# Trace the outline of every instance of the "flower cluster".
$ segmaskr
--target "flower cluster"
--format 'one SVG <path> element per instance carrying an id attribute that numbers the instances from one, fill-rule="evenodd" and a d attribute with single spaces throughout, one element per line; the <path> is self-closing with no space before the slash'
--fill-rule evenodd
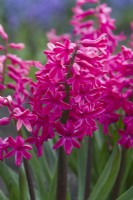
<path id="1" fill-rule="evenodd" d="M 96 129 L 96 124 L 94 120 L 103 112 L 102 102 L 100 103 L 101 94 L 104 89 L 100 81 L 104 73 L 103 64 L 105 61 L 106 54 L 100 49 L 95 47 L 100 41 L 102 43 L 102 47 L 106 49 L 106 43 L 105 34 L 96 40 L 84 40 L 79 44 L 71 43 L 68 39 L 64 40 L 64 44 L 57 42 L 55 44 L 51 43 L 47 44 L 50 50 L 45 51 L 48 61 L 44 67 L 41 63 L 34 61 L 24 61 L 15 55 L 8 53 L 10 47 L 19 51 L 25 46 L 22 44 L 8 43 L 8 37 L 1 25 L 1 36 L 5 42 L 5 46 L 0 45 L 5 54 L 1 56 L 1 89 L 8 88 L 13 90 L 12 96 L 4 97 L 1 96 L 0 101 L 0 106 L 7 106 L 9 110 L 9 117 L 4 117 L 0 119 L 0 125 L 7 125 L 12 119 L 15 123 L 18 134 L 15 141 L 11 136 L 1 140 L 1 159 L 11 156 L 15 154 L 16 158 L 16 164 L 20 165 L 23 156 L 28 159 L 32 156 L 26 151 L 32 149 L 31 144 L 35 145 L 38 151 L 38 156 L 42 155 L 42 146 L 44 142 L 55 137 L 55 129 L 60 137 L 54 147 L 55 148 L 62 146 L 64 146 L 66 153 L 70 154 L 73 147 L 79 148 L 80 146 L 79 142 L 83 137 L 84 135 L 88 135 L 92 136 L 92 132 Z M 33 64 L 39 68 L 39 70 L 36 74 L 37 82 L 32 84 L 31 81 L 28 77 L 29 66 Z M 22 125 L 32 134 L 27 139 L 23 139 L 21 131 Z M 4 81 L 5 71 L 13 82 L 4 85 Z M 26 101 L 29 101 L 31 106 L 32 112 L 26 108 L 25 109 Z M 32 98 L 30 95 L 26 87 L 30 84 L 31 83 Z M 7 59 L 10 63 L 6 66 Z M 91 41 L 91 48 L 88 46 Z M 95 79 L 95 75 L 97 75 L 97 79 Z M 63 120 L 67 115 L 67 119 Z"/>
<path id="2" fill-rule="evenodd" d="M 17 165 L 21 164 L 22 158 L 31 159 L 31 154 L 27 151 L 32 150 L 33 144 L 37 150 L 37 156 L 41 156 L 43 152 L 43 144 L 52 138 L 55 142 L 53 149 L 63 147 L 66 154 L 70 154 L 73 148 L 80 148 L 80 143 L 85 136 L 93 137 L 93 133 L 97 128 L 98 123 L 103 125 L 104 134 L 109 134 L 109 124 L 122 120 L 123 126 L 119 128 L 118 132 L 120 136 L 118 143 L 127 148 L 133 147 L 133 133 L 132 129 L 133 119 L 133 51 L 129 48 L 123 45 L 120 51 L 116 53 L 116 48 L 119 41 L 125 38 L 123 35 L 114 35 L 115 23 L 114 19 L 110 18 L 111 9 L 105 4 L 97 5 L 98 0 L 77 0 L 76 6 L 73 10 L 74 14 L 71 22 L 74 27 L 74 33 L 77 37 L 72 43 L 70 34 L 64 34 L 58 37 L 54 30 L 48 33 L 48 37 L 50 41 L 47 46 L 49 48 L 43 52 L 47 58 L 47 62 L 43 65 L 38 61 L 25 61 L 15 55 L 9 53 L 9 48 L 20 50 L 25 46 L 21 43 L 17 44 L 8 42 L 8 37 L 1 25 L 0 28 L 0 35 L 3 39 L 5 45 L 0 45 L 0 49 L 3 53 L 0 57 L 0 90 L 1 94 L 0 99 L 0 106 L 7 106 L 9 111 L 9 117 L 4 117 L 0 119 L 0 125 L 6 125 L 12 120 L 15 124 L 18 135 L 15 140 L 10 136 L 0 140 L 0 159 L 15 155 Z M 30 66 L 34 66 L 38 69 L 36 73 L 36 81 L 33 82 L 29 77 Z M 13 90 L 12 96 L 2 97 L 2 91 L 7 88 Z M 97 4 L 95 8 L 83 10 L 83 6 L 87 3 L 92 3 Z M 24 126 L 28 133 L 25 140 L 21 132 Z M 5 84 L 5 77 L 6 73 L 13 82 Z M 132 34 L 129 45 L 132 46 Z"/>
<path id="3" fill-rule="evenodd" d="M 116 36 L 113 32 L 116 28 L 115 24 L 115 20 L 110 17 L 111 9 L 111 8 L 106 5 L 108 4 L 98 4 L 99 1 L 97 0 L 81 0 L 77 1 L 76 5 L 73 9 L 73 13 L 74 13 L 71 23 L 73 25 L 74 29 L 74 34 L 80 36 L 82 40 L 83 39 L 95 39 L 101 35 L 102 33 L 106 33 L 108 36 L 108 50 L 111 52 L 115 50 L 119 41 L 125 39 L 125 37 L 123 34 L 117 35 Z M 92 3 L 96 6 L 94 8 L 84 9 L 82 8 L 88 3 Z"/>
<path id="4" fill-rule="evenodd" d="M 95 121 L 98 117 L 103 111 L 103 106 L 100 100 L 102 93 L 105 89 L 102 85 L 102 79 L 104 72 L 105 74 L 103 64 L 105 61 L 107 55 L 99 49 L 98 43 L 101 43 L 102 47 L 106 48 L 107 41 L 104 34 L 96 40 L 82 40 L 80 44 L 71 43 L 69 40 L 65 40 L 64 44 L 57 42 L 54 44 L 50 43 L 48 44 L 49 50 L 44 51 L 47 57 L 48 61 L 44 66 L 36 63 L 39 70 L 36 74 L 37 82 L 33 86 L 32 90 L 33 94 L 32 103 L 32 109 L 34 113 L 38 116 L 38 121 L 34 122 L 35 131 L 34 135 L 41 139 L 39 140 L 42 146 L 42 140 L 46 140 L 55 137 L 54 129 L 60 137 L 56 144 L 54 145 L 54 149 L 63 146 L 67 154 L 71 154 L 72 147 L 80 148 L 79 140 L 82 140 L 83 136 L 87 135 L 92 136 L 93 131 L 96 130 L 96 125 Z M 42 133 L 43 134 L 39 135 L 39 129 L 42 129 Z M 91 44 L 91 49 L 90 46 L 90 42 Z"/>
<path id="5" fill-rule="evenodd" d="M 31 123 L 32 121 L 37 119 L 37 116 L 24 107 L 26 103 L 26 102 L 30 95 L 27 89 L 27 87 L 31 81 L 29 77 L 28 78 L 30 67 L 32 63 L 31 61 L 25 61 L 18 57 L 14 54 L 9 53 L 10 48 L 16 50 L 20 50 L 24 48 L 24 44 L 20 43 L 9 43 L 8 40 L 8 36 L 1 25 L 0 26 L 0 36 L 2 37 L 3 41 L 3 45 L 1 45 L 1 51 L 2 51 L 4 55 L 0 55 L 0 81 L 1 79 L 0 88 L 0 95 L 2 95 L 3 90 L 6 89 L 10 89 L 13 91 L 10 96 L 4 97 L 0 96 L 0 107 L 6 106 L 7 107 L 9 111 L 9 115 L 8 117 L 4 117 L 0 119 L 0 125 L 7 125 L 12 119 L 16 125 L 16 128 L 18 132 L 18 136 L 14 139 L 10 136 L 5 138 L 4 141 L 1 137 L 0 140 L 0 157 L 1 161 L 4 158 L 11 156 L 15 154 L 16 165 L 20 165 L 23 157 L 27 159 L 31 159 L 31 154 L 27 151 L 32 149 L 31 145 L 27 143 L 26 139 L 23 139 L 20 129 L 21 129 L 22 125 L 24 125 L 28 131 L 32 131 Z M 11 80 L 7 82 L 9 83 L 4 83 L 6 82 L 5 78 L 8 74 L 9 79 Z"/>
<path id="6" fill-rule="evenodd" d="M 106 34 L 108 38 L 107 49 L 108 56 L 105 65 L 106 72 L 102 78 L 103 86 L 106 86 L 102 96 L 101 101 L 105 110 L 104 111 L 101 116 L 98 120 L 103 126 L 105 134 L 109 133 L 109 125 L 112 123 L 117 122 L 121 119 L 123 119 L 123 124 L 124 130 L 119 130 L 120 138 L 118 142 L 122 145 L 127 148 L 133 147 L 132 140 L 132 133 L 131 128 L 132 120 L 133 112 L 132 114 L 133 100 L 132 102 L 133 96 L 133 89 L 132 91 L 133 85 L 133 52 L 131 49 L 124 46 L 121 47 L 121 51 L 117 53 L 115 52 L 119 41 L 125 39 L 125 36 L 122 34 L 118 35 L 114 35 L 113 31 L 115 30 L 115 20 L 110 18 L 111 9 L 105 4 L 98 4 L 97 5 L 98 1 L 85 0 L 83 1 L 77 1 L 77 4 L 73 10 L 74 14 L 71 22 L 74 27 L 74 34 L 81 38 L 81 40 L 92 39 L 96 38 L 102 33 Z M 87 9 L 83 9 L 88 2 L 93 3 L 95 7 Z M 132 33 L 130 39 L 129 46 L 132 47 Z M 133 27 L 131 22 L 131 29 Z M 99 44 L 100 48 L 101 46 L 100 42 Z M 91 46 L 91 43 L 88 45 Z M 96 46 L 98 47 L 98 43 Z"/>

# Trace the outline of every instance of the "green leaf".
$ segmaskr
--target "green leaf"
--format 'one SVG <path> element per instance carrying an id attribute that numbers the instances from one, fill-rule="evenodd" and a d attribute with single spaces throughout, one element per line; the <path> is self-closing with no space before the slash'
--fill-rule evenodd
<path id="1" fill-rule="evenodd" d="M 116 199 L 119 200 L 133 200 L 133 185 L 132 187 L 118 198 Z"/>
<path id="2" fill-rule="evenodd" d="M 51 180 L 52 177 L 50 169 L 48 165 L 48 162 L 45 156 L 43 155 L 42 157 L 38 158 L 38 162 L 39 161 L 42 168 L 44 172 L 44 175 L 47 180 L 48 184 L 52 181 Z"/>
<path id="3" fill-rule="evenodd" d="M 27 194 L 29 194 L 27 182 L 25 172 L 24 167 L 25 166 L 21 165 L 19 173 L 19 188 L 21 196 L 20 194 L 20 200 L 25 200 L 29 199 L 29 195 Z"/>
<path id="4" fill-rule="evenodd" d="M 18 200 L 18 198 L 15 193 L 16 193 L 16 189 L 14 185 L 12 184 L 10 185 L 9 196 L 9 200 Z M 20 195 L 19 198 L 20 200 Z"/>
<path id="5" fill-rule="evenodd" d="M 94 155 L 96 156 L 92 156 L 92 173 L 91 171 L 93 179 L 91 186 L 92 185 L 94 188 L 94 182 L 95 184 L 98 178 L 101 174 L 109 156 L 110 155 L 109 150 L 107 147 L 107 142 L 104 137 L 102 132 L 102 130 L 99 130 L 99 131 L 95 132 L 93 139 L 93 155 Z M 101 126 L 100 128 L 101 129 Z"/>
<path id="6" fill-rule="evenodd" d="M 1 162 L 0 165 L 0 175 L 6 185 L 7 189 L 9 193 L 9 197 L 11 197 L 8 199 L 13 200 L 11 199 L 15 200 L 18 200 L 19 198 L 19 192 L 18 181 L 18 177 L 16 173 L 3 162 Z"/>
<path id="7" fill-rule="evenodd" d="M 124 163 L 127 163 L 123 166 L 124 170 L 124 173 L 122 175 L 122 181 L 121 181 L 119 186 L 120 188 L 119 192 L 119 196 L 124 193 L 127 189 L 128 188 L 130 188 L 132 184 L 132 180 L 133 176 L 131 175 L 132 169 L 133 159 L 132 154 L 133 156 L 133 149 L 129 148 L 131 149 L 122 149 L 126 152 L 125 153 Z M 131 182 L 129 182 L 129 177 L 131 178 Z"/>
<path id="8" fill-rule="evenodd" d="M 86 143 L 85 139 L 83 142 L 82 140 L 81 148 L 77 150 L 78 158 L 77 156 L 77 161 L 78 177 L 78 200 L 80 200 L 84 198 L 85 183 L 86 169 L 87 152 L 87 145 L 88 139 Z"/>
<path id="9" fill-rule="evenodd" d="M 8 200 L 8 199 L 2 191 L 0 189 L 0 200 Z"/>
<path id="10" fill-rule="evenodd" d="M 102 173 L 93 189 L 92 194 L 91 192 L 89 199 L 87 200 L 100 200 L 98 199 L 106 200 L 114 184 L 117 177 L 120 166 L 121 156 L 121 150 L 119 146 L 117 145 L 116 145 L 111 155 L 109 160 L 106 165 Z"/>
<path id="11" fill-rule="evenodd" d="M 77 168 L 77 161 L 76 163 L 77 159 L 77 150 L 75 149 L 73 149 L 73 151 L 71 155 L 69 156 L 68 160 L 68 164 L 73 173 L 77 176 L 78 175 Z"/>
<path id="12" fill-rule="evenodd" d="M 46 156 L 51 170 L 53 171 L 55 166 L 55 162 L 57 161 L 57 155 L 55 150 L 53 150 L 53 142 L 54 141 L 50 140 L 46 143 L 45 144 L 45 149 L 44 153 L 46 153 Z"/>
<path id="13" fill-rule="evenodd" d="M 101 150 L 103 146 L 104 141 L 103 130 L 100 126 L 99 127 L 98 131 L 95 132 L 94 135 L 97 145 L 98 149 Z M 102 130 L 101 131 L 101 129 L 102 129 Z"/>
<path id="14" fill-rule="evenodd" d="M 68 188 L 67 193 L 66 200 L 71 200 L 70 192 Z"/>
<path id="15" fill-rule="evenodd" d="M 46 187 L 47 183 L 43 172 L 42 167 L 39 161 L 38 160 L 38 159 L 33 151 L 32 152 L 32 157 L 30 161 L 30 165 L 32 169 L 35 179 L 35 184 L 36 182 L 38 193 L 39 191 L 40 199 L 47 198 L 48 191 L 47 193 Z"/>
<path id="16" fill-rule="evenodd" d="M 56 193 L 56 189 L 57 185 L 56 186 L 57 176 L 57 164 L 56 162 L 54 172 L 52 177 L 49 189 L 47 200 L 55 200 Z"/>

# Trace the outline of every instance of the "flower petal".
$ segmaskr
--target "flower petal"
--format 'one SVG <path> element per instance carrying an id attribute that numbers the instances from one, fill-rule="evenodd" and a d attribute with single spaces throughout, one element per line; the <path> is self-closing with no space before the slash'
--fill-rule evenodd
<path id="1" fill-rule="evenodd" d="M 17 147 L 17 144 L 15 140 L 10 136 L 9 135 L 8 141 L 10 146 L 14 148 Z"/>
<path id="2" fill-rule="evenodd" d="M 66 139 L 64 145 L 64 149 L 66 154 L 69 155 L 70 155 L 70 154 L 72 150 L 72 145 L 73 147 L 71 140 L 72 139 Z"/>
<path id="3" fill-rule="evenodd" d="M 22 120 L 19 119 L 17 122 L 16 127 L 17 127 L 17 131 L 19 131 L 21 129 L 22 125 Z"/>
<path id="4" fill-rule="evenodd" d="M 16 139 L 17 146 L 19 146 L 19 147 L 24 145 L 24 140 L 21 136 L 17 136 Z"/>
<path id="5" fill-rule="evenodd" d="M 72 145 L 76 148 L 80 148 L 80 144 L 81 143 L 77 142 L 78 141 L 73 139 L 73 138 L 71 139 Z"/>
<path id="6" fill-rule="evenodd" d="M 64 138 L 63 137 L 59 139 L 53 147 L 53 149 L 56 149 L 64 145 Z"/>
<path id="7" fill-rule="evenodd" d="M 15 162 L 17 166 L 20 166 L 22 162 L 22 159 L 23 155 L 22 151 L 17 151 L 15 155 Z"/>
<path id="8" fill-rule="evenodd" d="M 27 159 L 28 161 L 32 156 L 29 152 L 25 151 L 23 151 L 23 157 Z"/>
<path id="9" fill-rule="evenodd" d="M 27 120 L 23 120 L 23 123 L 26 128 L 29 132 L 32 132 L 32 128 L 30 122 Z"/>

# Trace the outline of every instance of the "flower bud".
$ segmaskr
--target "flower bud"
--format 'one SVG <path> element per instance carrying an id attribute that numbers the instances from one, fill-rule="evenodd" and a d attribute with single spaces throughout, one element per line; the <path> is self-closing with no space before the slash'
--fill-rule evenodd
<path id="1" fill-rule="evenodd" d="M 2 118 L 0 120 L 0 125 L 6 125 L 10 122 L 10 118 L 6 117 Z"/>
<path id="2" fill-rule="evenodd" d="M 25 48 L 25 45 L 22 43 L 10 43 L 9 46 L 10 48 L 18 50 L 21 50 Z"/>
<path id="3" fill-rule="evenodd" d="M 0 36 L 5 40 L 9 39 L 8 38 L 8 36 L 4 30 L 1 24 L 0 27 Z"/>

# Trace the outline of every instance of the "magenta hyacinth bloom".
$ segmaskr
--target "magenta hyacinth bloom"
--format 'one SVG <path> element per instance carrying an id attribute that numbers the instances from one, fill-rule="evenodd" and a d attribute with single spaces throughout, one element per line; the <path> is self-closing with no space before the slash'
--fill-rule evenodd
<path id="1" fill-rule="evenodd" d="M 16 154 L 17 165 L 20 165 L 22 157 L 30 158 L 26 152 L 32 149 L 30 145 L 35 146 L 37 150 L 37 156 L 41 156 L 43 152 L 43 146 L 46 141 L 54 139 L 56 142 L 53 147 L 55 149 L 63 147 L 67 155 L 71 154 L 73 148 L 79 148 L 84 136 L 92 137 L 97 128 L 99 123 L 103 126 L 103 133 L 109 134 L 110 124 L 119 122 L 119 119 L 122 119 L 124 125 L 123 130 L 118 130 L 120 137 L 118 143 L 127 148 L 133 147 L 132 133 L 133 125 L 133 106 L 132 102 L 133 96 L 132 90 L 133 86 L 133 53 L 132 49 L 122 45 L 119 53 L 117 50 L 118 42 L 125 39 L 124 34 L 114 35 L 115 25 L 115 20 L 110 17 L 111 9 L 105 4 L 97 4 L 99 0 L 77 0 L 76 5 L 73 9 L 73 15 L 71 23 L 74 28 L 74 37 L 69 34 L 64 34 L 58 37 L 54 30 L 48 33 L 49 42 L 48 49 L 44 51 L 47 60 L 44 65 L 38 61 L 27 61 L 23 60 L 14 54 L 10 54 L 10 49 L 16 50 L 20 50 L 24 48 L 23 43 L 8 43 L 8 37 L 1 25 L 0 28 L 0 35 L 7 44 L 7 55 L 4 56 L 4 43 L 0 44 L 0 50 L 3 54 L 0 57 L 0 91 L 7 88 L 13 91 L 12 98 L 0 96 L 0 107 L 7 106 L 9 113 L 9 117 L 2 117 L 0 120 L 0 125 L 4 125 L 9 124 L 10 120 L 14 120 L 19 135 L 15 140 L 11 137 L 1 140 L 1 158 L 10 156 Z M 4 86 L 3 82 L 3 77 L 5 61 L 7 65 L 7 74 L 12 81 Z M 37 68 L 36 79 L 34 82 L 28 77 L 31 65 Z M 23 124 L 29 132 L 25 140 L 20 136 Z M 93 3 L 93 8 L 86 7 L 86 3 Z M 27 143 L 31 144 L 26 148 Z M 25 108 L 27 104 L 29 109 Z M 133 38 L 131 34 L 131 41 Z"/>
<path id="2" fill-rule="evenodd" d="M 22 112 L 19 108 L 15 108 L 13 111 L 13 115 L 14 117 L 17 121 L 16 125 L 18 132 L 21 128 L 23 124 L 24 125 L 26 129 L 30 132 L 32 131 L 31 121 L 34 120 L 38 119 L 36 118 L 38 117 L 34 114 L 30 113 L 31 112 L 27 109 L 23 111 Z"/>
<path id="3" fill-rule="evenodd" d="M 25 143 L 25 141 L 21 136 L 17 136 L 16 139 L 14 139 L 11 137 L 9 137 L 7 141 L 8 141 L 9 146 L 11 149 L 11 151 L 7 152 L 9 153 L 6 153 L 4 157 L 6 158 L 7 157 L 11 157 L 9 156 L 15 155 L 15 162 L 17 166 L 21 165 L 22 161 L 22 159 L 23 157 L 28 160 L 30 159 L 32 155 L 27 151 L 32 149 L 32 146 L 29 144 Z"/>
<path id="4" fill-rule="evenodd" d="M 53 147 L 53 149 L 56 149 L 62 146 L 64 146 L 65 153 L 68 155 L 71 153 L 73 147 L 78 148 L 80 148 L 80 143 L 78 142 L 78 138 L 81 138 L 84 133 L 83 131 L 84 127 L 80 128 L 81 129 L 76 130 L 76 125 L 75 127 L 72 121 L 67 121 L 66 125 L 65 123 L 64 125 L 59 122 L 55 124 L 55 126 L 56 130 L 60 137 L 56 144 Z"/>

